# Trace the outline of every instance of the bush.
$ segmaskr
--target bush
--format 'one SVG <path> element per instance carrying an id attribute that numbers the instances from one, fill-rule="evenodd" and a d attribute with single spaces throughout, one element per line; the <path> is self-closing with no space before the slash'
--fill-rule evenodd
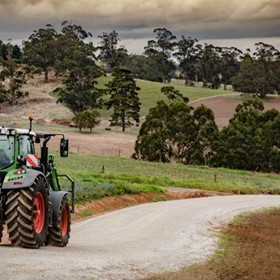
<path id="1" fill-rule="evenodd" d="M 92 129 L 97 125 L 101 122 L 100 121 L 98 118 L 100 115 L 101 114 L 97 111 L 88 109 L 77 114 L 75 116 L 73 119 L 80 131 L 81 133 L 82 128 L 86 128 L 90 129 L 90 132 L 92 132 Z"/>

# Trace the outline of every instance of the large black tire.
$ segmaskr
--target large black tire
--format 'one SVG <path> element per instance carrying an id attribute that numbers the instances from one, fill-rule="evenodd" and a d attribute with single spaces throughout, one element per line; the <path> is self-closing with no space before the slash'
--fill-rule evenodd
<path id="1" fill-rule="evenodd" d="M 32 186 L 32 187 L 16 190 L 9 191 L 7 195 L 6 210 L 5 214 L 9 238 L 13 245 L 30 248 L 38 248 L 45 243 L 48 231 L 49 219 L 49 199 L 47 191 L 47 186 L 45 181 L 42 177 L 37 177 Z"/>
<path id="2" fill-rule="evenodd" d="M 65 195 L 62 200 L 60 204 L 60 208 L 58 214 L 57 213 L 56 215 L 54 211 L 53 222 L 53 226 L 49 228 L 49 232 L 47 240 L 47 243 L 56 246 L 61 247 L 65 247 L 68 243 L 70 236 L 71 217 L 69 204 L 68 200 L 67 195 Z"/>

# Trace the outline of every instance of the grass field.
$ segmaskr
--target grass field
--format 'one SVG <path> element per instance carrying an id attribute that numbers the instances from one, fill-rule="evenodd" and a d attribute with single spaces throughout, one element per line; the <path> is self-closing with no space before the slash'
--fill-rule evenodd
<path id="1" fill-rule="evenodd" d="M 75 154 L 71 154 L 69 159 L 67 160 L 57 158 L 58 169 L 60 173 L 68 173 L 77 180 L 78 190 L 78 198 L 80 195 L 80 200 L 89 200 L 95 198 L 99 198 L 103 196 L 127 193 L 154 192 L 163 192 L 160 187 L 167 186 L 190 188 L 247 194 L 261 193 L 270 194 L 280 194 L 280 176 L 273 174 L 254 173 L 245 171 L 230 170 L 223 168 L 212 168 L 201 166 L 188 166 L 180 164 L 169 164 L 145 162 L 126 158 L 112 157 L 84 156 Z M 94 194 L 90 197 L 90 193 L 98 188 L 98 194 Z M 84 194 L 79 191 L 86 188 L 86 197 L 83 197 Z M 99 197 L 100 192 L 104 194 Z M 106 192 L 107 188 L 108 194 Z"/>
<path id="2" fill-rule="evenodd" d="M 137 85 L 142 89 L 139 92 L 140 101 L 142 104 L 140 115 L 143 116 L 147 115 L 151 107 L 155 106 L 157 101 L 161 99 L 166 100 L 165 96 L 161 92 L 161 87 L 169 85 L 165 84 L 157 82 L 153 82 L 142 80 L 136 80 Z M 211 96 L 229 94 L 233 91 L 225 91 L 222 89 L 215 90 L 207 88 L 203 88 L 199 85 L 196 85 L 196 87 L 187 87 L 175 81 L 170 84 L 172 85 L 184 95 L 188 97 L 192 101 L 196 99 L 203 98 Z M 105 88 L 104 84 L 107 84 L 111 79 L 112 81 L 112 77 L 102 77 L 98 79 L 98 87 Z M 111 111 L 102 110 L 102 116 L 109 116 Z"/>

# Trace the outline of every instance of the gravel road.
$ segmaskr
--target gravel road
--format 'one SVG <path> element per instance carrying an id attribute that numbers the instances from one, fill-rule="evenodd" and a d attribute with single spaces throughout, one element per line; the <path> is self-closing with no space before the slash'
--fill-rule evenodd
<path id="1" fill-rule="evenodd" d="M 58 248 L 49 246 L 36 250 L 17 248 L 6 245 L 0 246 L 0 279 L 47 279 L 51 280 L 68 279 L 140 279 L 150 273 L 174 270 L 196 262 L 203 261 L 212 254 L 216 247 L 217 241 L 217 226 L 229 220 L 239 213 L 264 207 L 280 206 L 280 196 L 257 195 L 259 196 L 247 195 L 249 196 L 234 196 L 212 197 L 152 203 L 124 209 L 91 219 L 76 223 L 72 227 L 72 233 L 69 245 L 65 248 Z"/>

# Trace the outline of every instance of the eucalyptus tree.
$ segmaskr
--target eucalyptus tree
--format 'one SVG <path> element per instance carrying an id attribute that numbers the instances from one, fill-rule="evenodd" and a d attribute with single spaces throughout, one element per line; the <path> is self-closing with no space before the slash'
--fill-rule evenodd
<path id="1" fill-rule="evenodd" d="M 153 63 L 153 70 L 158 71 L 161 78 L 161 82 L 169 82 L 176 68 L 172 59 L 172 55 L 176 44 L 176 36 L 170 31 L 165 28 L 158 28 L 153 31 L 156 37 L 155 40 L 149 40 L 146 47 L 144 52 Z"/>
<path id="2" fill-rule="evenodd" d="M 100 52 L 98 59 L 99 59 L 107 65 L 110 69 L 111 70 L 115 67 L 124 65 L 126 57 L 128 56 L 127 51 L 124 46 L 118 46 L 119 41 L 120 43 L 120 39 L 118 36 L 119 34 L 114 30 L 108 34 L 107 32 L 103 32 L 102 35 L 97 36 L 101 39 L 100 46 L 99 45 L 98 49 Z"/>
<path id="3" fill-rule="evenodd" d="M 256 44 L 256 51 L 251 55 L 248 51 L 242 58 L 240 66 L 240 71 L 238 75 L 232 78 L 232 84 L 235 90 L 245 93 L 256 95 L 262 98 L 266 97 L 269 94 L 280 94 L 280 53 L 278 49 L 271 45 L 260 42 Z"/>
<path id="4" fill-rule="evenodd" d="M 13 52 L 14 46 L 9 43 L 6 45 L 7 49 L 7 58 L 2 60 L 1 64 L 3 68 L 0 73 L 0 101 L 2 102 L 7 101 L 10 105 L 14 105 L 18 103 L 18 99 L 28 96 L 29 92 L 22 89 L 23 85 L 27 83 L 27 78 L 32 76 L 31 73 L 31 68 L 27 66 L 20 65 L 17 60 L 13 58 Z"/>
<path id="5" fill-rule="evenodd" d="M 190 37 L 186 38 L 185 36 L 182 36 L 180 40 L 179 39 L 176 45 L 176 51 L 174 54 L 175 58 L 176 57 L 179 62 L 179 68 L 183 76 L 185 83 L 186 86 L 189 85 L 190 81 L 194 81 L 196 78 L 196 66 L 198 62 L 199 54 L 201 50 L 201 45 L 199 44 L 197 39 L 194 39 Z"/>
<path id="6" fill-rule="evenodd" d="M 24 55 L 23 58 L 23 62 L 36 67 L 44 73 L 44 81 L 48 83 L 50 69 L 54 66 L 57 58 L 56 53 L 56 43 L 58 34 L 51 24 L 47 24 L 45 28 L 41 28 L 37 30 L 33 31 L 32 35 L 25 41 L 23 41 L 23 51 Z"/>

